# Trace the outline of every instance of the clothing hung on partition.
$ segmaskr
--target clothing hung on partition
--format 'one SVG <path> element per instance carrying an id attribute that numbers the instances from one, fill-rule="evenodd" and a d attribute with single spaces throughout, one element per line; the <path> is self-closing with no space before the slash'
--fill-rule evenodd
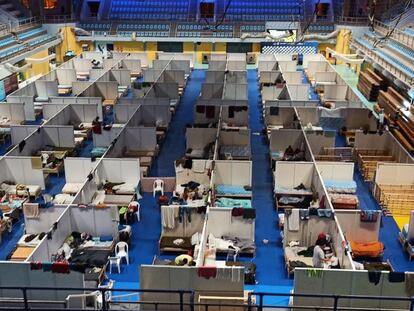
<path id="1" fill-rule="evenodd" d="M 187 215 L 187 220 L 190 224 L 191 222 L 191 220 L 192 208 L 187 206 L 180 206 L 178 211 L 179 215 L 179 222 L 182 223 L 184 219 L 185 215 Z"/>

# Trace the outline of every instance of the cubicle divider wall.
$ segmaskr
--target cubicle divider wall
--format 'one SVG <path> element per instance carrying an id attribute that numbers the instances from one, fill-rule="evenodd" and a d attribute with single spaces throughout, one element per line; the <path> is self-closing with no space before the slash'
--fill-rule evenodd
<path id="1" fill-rule="evenodd" d="M 34 94 L 30 95 L 15 95 L 17 96 L 11 95 L 7 96 L 6 101 L 9 103 L 20 103 L 24 104 L 24 111 L 25 115 L 24 120 L 29 121 L 33 121 L 35 120 L 34 99 Z"/>
<path id="2" fill-rule="evenodd" d="M 224 60 L 210 60 L 209 63 L 208 67 L 208 71 L 225 71 L 226 69 L 227 62 Z"/>
<path id="3" fill-rule="evenodd" d="M 40 126 L 34 125 L 11 125 L 10 128 L 11 141 L 12 145 L 15 145 L 26 139 L 29 136 L 35 132 L 39 127 Z"/>
<path id="4" fill-rule="evenodd" d="M 309 87 L 311 87 L 307 84 L 288 84 L 287 87 L 289 94 L 289 98 L 293 100 L 302 100 L 304 101 L 309 100 Z"/>
<path id="5" fill-rule="evenodd" d="M 355 136 L 355 141 L 354 146 L 356 151 L 361 150 L 370 150 L 374 151 L 376 150 L 379 152 L 383 151 L 392 156 L 393 161 L 400 163 L 413 163 L 413 159 L 408 153 L 395 138 L 390 132 L 386 131 L 382 134 L 378 133 L 366 133 L 362 131 L 356 131 Z"/>
<path id="6" fill-rule="evenodd" d="M 223 89 L 224 91 L 223 83 L 203 83 L 202 85 L 200 98 L 203 99 L 221 99 L 223 96 Z"/>
<path id="7" fill-rule="evenodd" d="M 298 118 L 296 111 L 293 107 L 274 107 L 267 103 L 264 108 L 264 113 L 265 123 L 268 129 L 269 130 L 273 129 L 286 128 L 296 129 L 301 125 L 297 122 Z"/>
<path id="8" fill-rule="evenodd" d="M 208 158 L 212 153 L 211 151 L 214 146 L 217 132 L 217 128 L 186 128 L 186 156 L 193 158 Z"/>
<path id="9" fill-rule="evenodd" d="M 303 80 L 302 79 L 302 73 L 299 71 L 283 71 L 282 76 L 284 81 L 289 85 L 298 85 L 302 84 Z"/>
<path id="10" fill-rule="evenodd" d="M 25 120 L 25 115 L 24 104 L 22 103 L 18 103 L 4 102 L 6 103 L 1 103 L 0 108 L 0 116 L 2 119 L 2 123 L 9 124 L 18 124 L 16 125 L 23 123 Z M 7 122 L 4 121 L 7 120 Z"/>
<path id="11" fill-rule="evenodd" d="M 247 84 L 247 74 L 246 70 L 242 71 L 230 71 L 226 72 L 225 79 L 225 83 L 236 84 Z"/>
<path id="12" fill-rule="evenodd" d="M 309 144 L 309 146 L 314 156 L 321 154 L 322 154 L 324 149 L 327 148 L 334 148 L 335 146 L 336 133 L 335 131 L 311 130 L 312 131 L 306 130 L 305 133 L 307 139 Z"/>
<path id="13" fill-rule="evenodd" d="M 223 99 L 226 100 L 247 100 L 248 98 L 248 87 L 247 83 L 234 84 L 232 83 L 226 83 L 224 88 Z"/>
<path id="14" fill-rule="evenodd" d="M 67 207 L 66 205 L 54 205 L 49 208 L 43 208 L 39 209 L 39 215 L 36 217 L 29 217 L 26 215 L 24 215 L 25 227 L 25 234 L 35 234 L 46 233 L 51 229 L 53 225 L 58 219 L 65 211 Z"/>
<path id="15" fill-rule="evenodd" d="M 259 83 L 264 84 L 271 84 L 282 83 L 282 75 L 280 71 L 267 71 L 263 70 L 260 72 Z"/>
<path id="16" fill-rule="evenodd" d="M 31 133 L 25 140 L 19 143 L 19 145 L 12 149 L 9 154 L 11 156 L 31 156 L 44 148 L 49 147 L 55 147 L 74 148 L 75 144 L 74 137 L 74 130 L 73 126 L 57 126 L 53 125 L 47 126 L 47 125 L 37 129 L 36 132 Z M 19 132 L 18 134 L 16 131 L 16 137 L 20 137 L 28 131 L 24 128 L 16 128 Z"/>
<path id="17" fill-rule="evenodd" d="M 390 276 L 390 272 L 378 272 L 374 281 L 370 281 L 370 271 L 346 271 L 334 269 L 326 270 L 321 271 L 321 278 L 308 273 L 306 268 L 297 268 L 295 271 L 295 277 L 294 282 L 295 294 L 309 294 L 346 296 L 350 295 L 365 296 L 409 297 L 412 296 L 412 292 L 406 290 L 411 287 L 408 287 L 405 281 L 399 282 L 393 282 Z M 350 299 L 344 298 L 338 300 L 338 307 L 346 309 L 352 308 L 367 309 L 375 308 L 381 310 L 405 310 L 409 309 L 410 301 L 403 301 L 379 299 Z M 332 306 L 332 298 L 310 298 L 297 296 L 293 298 L 293 308 L 298 309 L 305 308 L 310 305 L 322 308 Z"/>
<path id="18" fill-rule="evenodd" d="M 210 70 L 206 72 L 206 76 L 204 80 L 204 83 L 211 84 L 220 83 L 224 83 L 225 71 L 217 70 Z"/>
<path id="19" fill-rule="evenodd" d="M 30 189 L 30 195 L 33 197 L 39 197 L 41 190 L 45 190 L 45 182 L 43 172 L 41 168 L 33 165 L 31 156 L 6 156 L 1 161 L 1 183 L 7 182 L 16 185 L 20 184 L 25 185 Z M 16 193 L 15 187 L 9 186 L 11 191 L 13 187 Z"/>
<path id="20" fill-rule="evenodd" d="M 0 262 L 0 272 L 2 276 L 0 283 L 1 287 L 15 287 L 17 288 L 26 287 L 30 284 L 36 284 L 37 287 L 60 288 L 68 287 L 68 283 L 72 288 L 83 288 L 84 284 L 84 274 L 72 271 L 70 274 L 53 273 L 52 271 L 32 270 L 30 263 L 21 263 L 2 261 L 4 262 Z M 27 299 L 34 301 L 65 301 L 68 295 L 74 293 L 74 291 L 66 290 L 50 290 L 46 291 L 40 290 L 27 290 Z M 0 296 L 9 298 L 22 299 L 22 290 L 1 289 L 0 292 Z M 62 304 L 58 304 L 57 308 L 61 308 Z M 75 293 L 79 293 L 79 291 L 75 291 Z"/>

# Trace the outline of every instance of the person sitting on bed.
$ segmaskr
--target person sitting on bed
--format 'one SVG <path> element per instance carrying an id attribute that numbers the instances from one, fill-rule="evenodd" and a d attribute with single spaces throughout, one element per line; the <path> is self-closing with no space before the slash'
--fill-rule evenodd
<path id="1" fill-rule="evenodd" d="M 324 249 L 325 248 L 327 244 L 326 235 L 322 233 L 322 234 L 319 235 L 314 247 L 312 260 L 314 268 L 325 268 L 325 264 L 329 263 L 330 259 L 325 258 L 325 254 Z"/>
<path id="2" fill-rule="evenodd" d="M 178 266 L 191 266 L 193 262 L 193 257 L 187 254 L 183 254 L 178 256 L 175 258 L 175 264 Z"/>
<path id="3" fill-rule="evenodd" d="M 100 120 L 99 121 L 99 116 L 95 118 L 92 122 L 92 129 L 93 133 L 98 134 L 102 134 L 102 124 Z"/>

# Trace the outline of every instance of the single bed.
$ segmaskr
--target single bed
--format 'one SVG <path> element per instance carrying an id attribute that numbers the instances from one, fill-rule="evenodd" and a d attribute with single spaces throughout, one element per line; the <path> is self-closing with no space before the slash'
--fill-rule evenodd
<path id="1" fill-rule="evenodd" d="M 87 248 L 77 248 L 72 251 L 70 258 L 70 263 L 75 263 L 84 264 L 89 267 L 102 267 L 106 265 L 108 261 L 108 257 L 112 254 L 112 250 L 107 249 Z"/>
<path id="2" fill-rule="evenodd" d="M 221 146 L 220 147 L 220 158 L 225 159 L 245 160 L 249 160 L 251 157 L 251 150 L 250 145 L 223 145 Z"/>
<path id="3" fill-rule="evenodd" d="M 32 246 L 17 246 L 10 256 L 10 261 L 16 261 L 21 262 L 27 260 L 34 250 L 36 248 Z"/>
<path id="4" fill-rule="evenodd" d="M 95 195 L 95 197 L 92 204 L 104 204 L 122 206 L 128 206 L 130 202 L 134 201 L 134 194 L 128 195 L 122 195 L 114 194 L 116 195 L 107 194 L 106 195 L 104 191 L 97 191 Z"/>
<path id="5" fill-rule="evenodd" d="M 339 193 L 355 194 L 357 186 L 355 181 L 344 181 L 328 180 L 324 180 L 324 184 L 328 192 Z"/>
<path id="6" fill-rule="evenodd" d="M 208 237 L 208 243 L 210 249 L 215 249 L 217 254 L 227 254 L 231 250 L 235 250 L 237 254 L 242 255 L 246 255 L 253 256 L 255 255 L 256 247 L 254 241 L 249 239 L 240 239 L 236 237 L 228 237 L 224 236 L 221 238 L 216 237 L 210 233 Z"/>
<path id="7" fill-rule="evenodd" d="M 107 149 L 106 147 L 94 147 L 91 152 L 91 157 L 93 158 L 102 157 L 105 153 Z"/>
<path id="8" fill-rule="evenodd" d="M 330 198 L 333 206 L 336 209 L 357 209 L 359 204 L 359 201 L 357 196 L 352 194 L 330 194 Z"/>
<path id="9" fill-rule="evenodd" d="M 215 205 L 216 207 L 233 208 L 235 207 L 240 208 L 252 208 L 252 201 L 248 199 L 241 199 L 227 198 L 223 197 L 221 198 L 220 198 L 215 201 Z"/>
<path id="10" fill-rule="evenodd" d="M 188 252 L 186 251 L 192 250 L 193 246 L 191 242 L 191 237 L 181 237 L 165 236 L 161 236 L 161 237 L 159 241 L 159 248 L 161 252 Z"/>
<path id="11" fill-rule="evenodd" d="M 362 257 L 373 258 L 377 258 L 382 257 L 382 256 L 384 252 L 384 247 L 383 243 L 378 241 L 368 242 L 362 242 L 352 241 L 353 240 L 349 241 L 353 257 L 355 258 Z"/>
<path id="12" fill-rule="evenodd" d="M 45 235 L 46 234 L 24 234 L 19 240 L 17 243 L 17 246 L 28 247 L 36 247 L 41 241 Z"/>
<path id="13" fill-rule="evenodd" d="M 109 183 L 106 184 L 105 183 L 104 188 L 107 192 L 109 190 L 113 192 L 114 194 L 125 195 L 136 194 L 137 190 L 137 185 L 133 183 L 119 183 L 110 187 L 105 186 Z"/>
<path id="14" fill-rule="evenodd" d="M 247 198 L 252 196 L 251 186 L 231 185 L 226 185 L 220 184 L 215 186 L 215 195 L 218 197 L 234 197 L 239 198 L 237 197 Z"/>
<path id="15" fill-rule="evenodd" d="M 67 194 L 73 194 L 73 195 L 77 193 L 81 190 L 83 183 L 66 183 L 62 189 L 62 193 Z"/>
<path id="16" fill-rule="evenodd" d="M 206 153 L 205 149 L 197 149 L 189 148 L 188 150 L 187 148 L 185 155 L 187 158 L 194 159 L 203 159 L 207 157 L 207 153 Z"/>
<path id="17" fill-rule="evenodd" d="M 284 250 L 284 254 L 287 272 L 288 272 L 288 275 L 292 275 L 294 273 L 294 269 L 298 267 L 313 267 L 312 256 L 309 256 L 299 255 L 300 252 L 304 252 L 309 248 L 307 247 L 296 246 L 290 247 L 291 246 L 286 246 Z"/>
<path id="18" fill-rule="evenodd" d="M 27 191 L 29 192 L 29 196 L 31 197 L 35 197 L 36 198 L 40 196 L 41 192 L 41 187 L 37 185 L 18 185 L 2 183 L 0 186 L 1 189 L 5 191 L 9 194 L 15 194 L 19 196 L 27 196 Z"/>
<path id="19" fill-rule="evenodd" d="M 67 204 L 71 203 L 75 196 L 67 193 L 59 193 L 61 194 L 57 194 L 53 199 L 53 203 L 56 204 Z"/>

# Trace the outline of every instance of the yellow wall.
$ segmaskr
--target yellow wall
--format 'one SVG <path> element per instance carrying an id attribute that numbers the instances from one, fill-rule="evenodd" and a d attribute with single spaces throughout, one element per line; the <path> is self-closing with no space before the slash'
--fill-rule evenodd
<path id="1" fill-rule="evenodd" d="M 252 51 L 256 53 L 260 53 L 261 51 L 261 44 L 259 43 L 252 43 Z"/>
<path id="2" fill-rule="evenodd" d="M 214 51 L 220 53 L 226 53 L 227 46 L 225 42 L 216 42 L 214 47 Z"/>
<path id="3" fill-rule="evenodd" d="M 196 45 L 192 42 L 183 42 L 183 52 L 194 52 L 195 46 Z"/>
<path id="4" fill-rule="evenodd" d="M 202 63 L 202 53 L 208 53 L 212 51 L 212 45 L 211 43 L 203 42 L 203 43 L 195 45 L 196 49 L 196 62 L 198 63 Z"/>
<path id="5" fill-rule="evenodd" d="M 138 42 L 135 41 L 131 42 L 114 42 L 114 49 L 115 51 L 124 52 L 143 52 L 144 50 L 144 43 L 142 42 Z"/>
<path id="6" fill-rule="evenodd" d="M 152 61 L 156 59 L 157 53 L 157 42 L 146 42 L 146 49 L 147 53 L 148 61 Z"/>
<path id="7" fill-rule="evenodd" d="M 60 63 L 64 61 L 65 52 L 72 51 L 77 55 L 81 54 L 82 50 L 82 44 L 88 44 L 90 50 L 93 45 L 93 43 L 89 42 L 82 42 L 84 41 L 77 42 L 72 27 L 63 27 L 63 39 L 62 43 L 57 46 L 56 49 L 56 60 L 59 64 Z"/>
<path id="8" fill-rule="evenodd" d="M 50 70 L 49 64 L 49 60 L 46 61 L 38 64 L 32 63 L 32 68 L 31 68 L 27 70 L 23 73 L 26 80 L 34 76 L 47 74 Z M 30 56 L 30 58 L 40 59 L 45 57 L 49 55 L 47 49 L 46 49 L 34 55 Z"/>

